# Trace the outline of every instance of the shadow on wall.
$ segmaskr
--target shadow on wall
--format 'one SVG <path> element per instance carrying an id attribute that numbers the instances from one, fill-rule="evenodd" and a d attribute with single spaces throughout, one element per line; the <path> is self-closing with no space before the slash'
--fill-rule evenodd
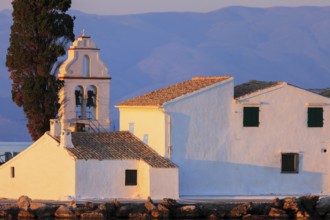
<path id="1" fill-rule="evenodd" d="M 322 193 L 322 187 L 324 187 L 324 177 L 322 173 L 305 171 L 301 170 L 297 173 L 281 173 L 281 168 L 268 167 L 255 165 L 215 161 L 200 161 L 180 158 L 178 162 L 178 157 L 173 162 L 179 164 L 179 184 L 180 196 L 218 196 L 228 195 L 284 195 L 307 194 L 318 194 Z"/>
<path id="2" fill-rule="evenodd" d="M 170 128 L 171 134 L 171 145 L 172 143 L 173 145 L 172 140 L 175 140 L 175 144 L 176 146 L 180 146 L 180 148 L 175 148 L 177 147 L 172 146 L 171 155 L 180 155 L 185 154 L 190 130 L 189 131 L 190 118 L 191 117 L 186 114 L 175 112 L 170 112 L 171 118 L 170 126 L 172 127 Z"/>
<path id="3" fill-rule="evenodd" d="M 230 162 L 234 153 L 228 143 L 223 141 L 227 134 L 219 134 L 218 138 L 211 135 L 209 137 L 207 131 L 202 130 L 196 133 L 196 129 L 192 127 L 190 117 L 186 114 L 175 112 L 171 112 L 171 144 L 173 144 L 171 154 L 171 160 L 179 166 L 179 188 L 180 196 L 229 196 L 252 195 L 282 195 L 309 194 L 321 194 L 325 185 L 326 180 L 324 175 L 320 172 L 311 172 L 302 170 L 303 159 L 300 160 L 300 169 L 298 173 L 281 173 L 281 161 L 278 161 L 278 167 L 274 167 L 258 165 L 258 161 L 254 161 L 253 164 L 246 164 L 234 162 Z M 192 139 L 199 141 L 203 140 L 210 142 L 206 144 L 190 143 L 188 143 L 188 139 L 191 139 L 191 128 L 196 136 Z M 191 145 L 192 144 L 195 151 L 192 153 Z M 216 149 L 211 152 L 210 147 Z"/>

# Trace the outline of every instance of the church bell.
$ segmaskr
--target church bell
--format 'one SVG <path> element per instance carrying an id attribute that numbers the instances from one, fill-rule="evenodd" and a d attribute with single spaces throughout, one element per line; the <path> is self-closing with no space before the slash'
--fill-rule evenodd
<path id="1" fill-rule="evenodd" d="M 80 106 L 81 104 L 81 96 L 82 96 L 80 91 L 79 90 L 75 90 L 75 100 L 76 106 Z"/>
<path id="2" fill-rule="evenodd" d="M 95 107 L 95 105 L 93 97 L 95 97 L 95 95 L 93 91 L 88 91 L 87 93 L 88 97 L 87 98 L 87 102 L 86 106 L 90 108 L 91 107 Z"/>

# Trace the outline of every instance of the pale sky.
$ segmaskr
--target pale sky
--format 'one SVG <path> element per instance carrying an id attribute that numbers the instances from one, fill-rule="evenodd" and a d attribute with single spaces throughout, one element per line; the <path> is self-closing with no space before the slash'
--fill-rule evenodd
<path id="1" fill-rule="evenodd" d="M 239 6 L 262 7 L 287 6 L 289 7 L 304 6 L 330 6 L 330 0 L 72 0 L 72 9 L 79 10 L 88 13 L 106 15 L 133 14 L 151 12 L 166 12 L 170 11 L 193 12 L 206 12 L 216 10 L 220 8 L 231 6 Z M 0 0 L 0 10 L 11 8 L 11 0 Z"/>

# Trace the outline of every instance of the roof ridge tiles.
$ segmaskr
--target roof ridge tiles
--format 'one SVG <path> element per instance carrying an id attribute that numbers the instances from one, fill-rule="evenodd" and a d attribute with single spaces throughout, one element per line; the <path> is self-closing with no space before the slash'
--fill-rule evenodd
<path id="1" fill-rule="evenodd" d="M 195 76 L 190 80 L 200 80 L 211 79 L 209 80 L 216 79 L 227 79 L 231 77 L 232 76 Z"/>

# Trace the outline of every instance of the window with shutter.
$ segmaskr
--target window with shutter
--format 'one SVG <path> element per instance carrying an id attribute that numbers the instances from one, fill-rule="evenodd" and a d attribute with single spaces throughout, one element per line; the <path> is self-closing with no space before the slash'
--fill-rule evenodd
<path id="1" fill-rule="evenodd" d="M 129 132 L 133 134 L 134 134 L 134 123 L 129 123 Z"/>
<path id="2" fill-rule="evenodd" d="M 243 126 L 246 127 L 259 127 L 259 107 L 244 107 L 243 112 Z"/>
<path id="3" fill-rule="evenodd" d="M 308 127 L 323 127 L 323 108 L 319 107 L 309 107 L 308 110 Z"/>
<path id="4" fill-rule="evenodd" d="M 282 159 L 281 172 L 284 173 L 298 173 L 299 161 L 299 155 L 296 153 L 282 153 Z"/>
<path id="5" fill-rule="evenodd" d="M 125 185 L 128 186 L 137 185 L 137 170 L 125 170 Z"/>
<path id="6" fill-rule="evenodd" d="M 11 173 L 11 178 L 15 178 L 15 167 L 11 167 L 10 169 Z"/>
<path id="7" fill-rule="evenodd" d="M 148 144 L 148 134 L 144 134 L 143 138 L 143 142 L 146 144 Z"/>

